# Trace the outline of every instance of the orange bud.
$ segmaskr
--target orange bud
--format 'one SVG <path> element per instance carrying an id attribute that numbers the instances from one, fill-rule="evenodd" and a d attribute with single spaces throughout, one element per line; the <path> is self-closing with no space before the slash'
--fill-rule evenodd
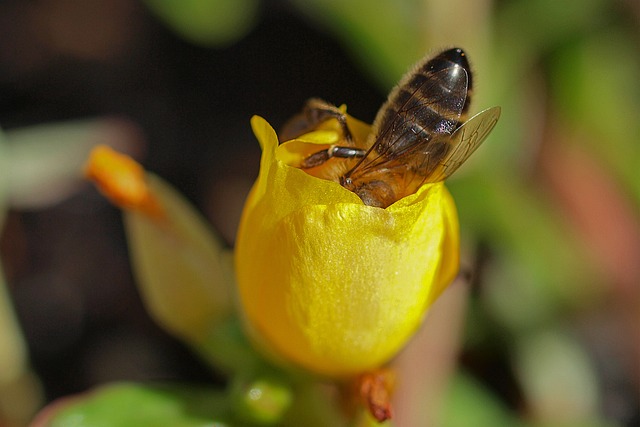
<path id="1" fill-rule="evenodd" d="M 151 193 L 145 180 L 145 172 L 141 165 L 128 156 L 119 153 L 104 145 L 100 145 L 93 149 L 84 170 L 85 176 L 96 184 L 99 190 L 114 204 L 124 209 L 137 211 L 154 218 L 160 218 L 164 216 L 161 205 Z"/>

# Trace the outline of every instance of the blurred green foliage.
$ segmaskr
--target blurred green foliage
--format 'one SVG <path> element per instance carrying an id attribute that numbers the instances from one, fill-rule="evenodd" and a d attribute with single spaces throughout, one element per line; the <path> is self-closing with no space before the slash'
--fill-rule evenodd
<path id="1" fill-rule="evenodd" d="M 259 3 L 258 0 L 145 0 L 147 7 L 183 38 L 191 42 L 213 47 L 227 45 L 236 41 L 250 29 L 256 20 Z"/>
<path id="2" fill-rule="evenodd" d="M 225 422 L 224 410 L 227 397 L 221 392 L 203 388 L 172 386 L 145 386 L 127 383 L 110 385 L 96 391 L 94 395 L 82 400 L 80 404 L 72 406 L 62 411 L 50 425 L 57 427 L 68 427 L 92 425 L 104 425 L 105 420 L 109 420 L 109 425 L 142 427 L 149 426 L 205 427 L 206 426 L 225 427 L 231 425 Z M 221 420 L 212 423 L 213 418 Z"/>

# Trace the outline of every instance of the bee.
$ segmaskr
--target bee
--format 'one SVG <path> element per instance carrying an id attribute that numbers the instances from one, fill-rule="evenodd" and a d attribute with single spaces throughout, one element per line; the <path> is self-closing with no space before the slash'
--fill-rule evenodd
<path id="1" fill-rule="evenodd" d="M 419 62 L 400 80 L 378 112 L 369 135 L 365 141 L 355 141 L 349 129 L 345 114 L 335 106 L 318 99 L 309 100 L 300 116 L 289 122 L 281 135 L 282 140 L 291 138 L 313 129 L 326 120 L 336 119 L 341 128 L 343 136 L 341 143 L 311 154 L 303 159 L 299 167 L 303 169 L 319 168 L 324 170 L 323 177 L 337 182 L 359 196 L 366 205 L 385 208 L 401 198 L 414 193 L 425 183 L 433 183 L 445 180 L 460 167 L 485 139 L 497 123 L 500 115 L 500 107 L 493 107 L 482 111 L 467 120 L 473 87 L 473 80 L 466 54 L 461 48 L 453 48 L 442 52 L 431 58 L 425 58 Z"/>

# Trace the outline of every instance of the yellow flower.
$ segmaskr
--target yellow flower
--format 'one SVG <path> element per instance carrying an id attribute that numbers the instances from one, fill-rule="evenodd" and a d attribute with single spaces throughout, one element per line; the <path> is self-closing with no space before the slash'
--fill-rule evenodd
<path id="1" fill-rule="evenodd" d="M 245 320 L 252 337 L 271 355 L 319 374 L 335 377 L 347 377 L 374 369 L 384 364 L 401 349 L 419 326 L 428 308 L 457 274 L 459 260 L 458 224 L 454 202 L 442 183 L 424 185 L 417 192 L 384 209 L 364 205 L 358 196 L 336 183 L 313 176 L 293 166 L 305 150 L 322 149 L 309 144 L 332 144 L 341 137 L 335 122 L 280 146 L 276 134 L 264 119 L 253 116 L 252 127 L 262 147 L 262 158 L 259 176 L 246 202 L 237 239 L 236 254 L 236 276 Z M 369 126 L 348 117 L 349 126 L 356 138 L 364 138 L 370 130 Z"/>

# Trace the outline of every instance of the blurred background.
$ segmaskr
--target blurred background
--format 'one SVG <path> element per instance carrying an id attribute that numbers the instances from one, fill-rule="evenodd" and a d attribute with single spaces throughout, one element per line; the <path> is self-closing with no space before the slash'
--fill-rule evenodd
<path id="1" fill-rule="evenodd" d="M 456 45 L 466 49 L 475 72 L 473 112 L 500 104 L 503 116 L 487 142 L 448 183 L 459 207 L 463 241 L 463 269 L 472 275 L 461 311 L 440 315 L 442 328 L 463 318 L 463 327 L 451 359 L 434 426 L 640 426 L 640 3 L 636 0 L 402 0 L 398 1 L 272 0 L 5 0 L 0 3 L 0 226 L 1 285 L 0 296 L 0 426 L 23 426 L 36 410 L 57 398 L 115 380 L 183 380 L 207 384 L 218 380 L 184 347 L 161 331 L 146 315 L 131 275 L 120 213 L 79 178 L 82 162 L 91 146 L 104 142 L 128 153 L 184 192 L 232 247 L 243 201 L 258 171 L 260 151 L 248 123 L 254 113 L 263 116 L 277 129 L 313 95 L 337 104 L 346 103 L 352 115 L 370 123 L 391 87 L 411 64 L 429 52 Z"/>

